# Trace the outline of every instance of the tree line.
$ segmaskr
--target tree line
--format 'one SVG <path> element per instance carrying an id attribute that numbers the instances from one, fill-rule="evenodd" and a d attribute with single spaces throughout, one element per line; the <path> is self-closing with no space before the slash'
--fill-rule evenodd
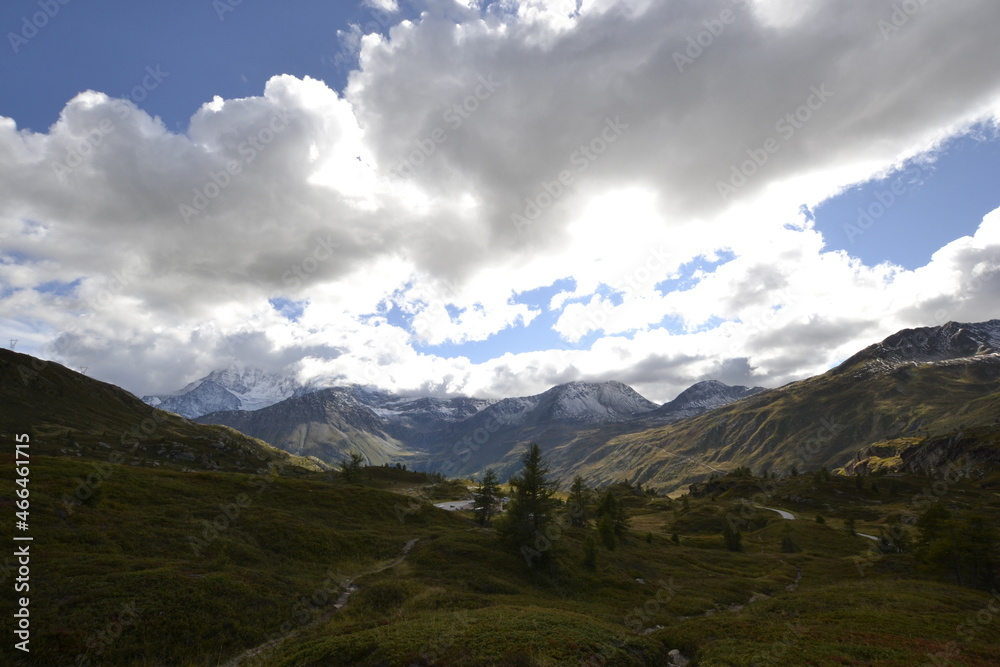
<path id="1" fill-rule="evenodd" d="M 596 547 L 598 538 L 606 549 L 613 550 L 626 535 L 630 525 L 628 512 L 620 496 L 611 488 L 599 496 L 585 485 L 581 476 L 575 476 L 565 503 L 558 499 L 559 483 L 554 480 L 537 444 L 531 443 L 522 458 L 522 469 L 509 479 L 510 494 L 503 515 L 497 515 L 502 499 L 502 488 L 495 470 L 487 469 L 473 494 L 473 503 L 476 520 L 481 526 L 493 526 L 501 543 L 524 558 L 529 567 L 548 568 L 554 564 L 557 552 L 554 546 L 565 528 L 587 530 L 595 522 L 597 538 L 592 534 L 586 536 L 584 544 L 584 564 L 591 568 L 596 567 Z"/>

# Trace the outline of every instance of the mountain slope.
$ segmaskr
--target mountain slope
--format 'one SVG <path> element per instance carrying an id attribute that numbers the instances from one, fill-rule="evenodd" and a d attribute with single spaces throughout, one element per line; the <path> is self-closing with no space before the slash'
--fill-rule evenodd
<path id="1" fill-rule="evenodd" d="M 252 367 L 244 368 L 234 367 L 214 371 L 207 376 L 188 385 L 174 394 L 144 396 L 142 400 L 148 404 L 192 419 L 212 412 L 232 410 L 254 410 L 269 406 L 293 396 L 304 393 L 309 390 L 295 380 Z"/>
<path id="2" fill-rule="evenodd" d="M 848 464 L 868 445 L 907 436 L 932 437 L 975 427 L 996 430 L 1000 406 L 1000 355 L 982 347 L 996 329 L 995 322 L 979 326 L 950 323 L 935 330 L 917 330 L 917 334 L 902 332 L 872 346 L 827 373 L 750 397 L 703 415 L 658 428 L 605 439 L 587 433 L 566 446 L 574 455 L 562 455 L 555 463 L 564 475 L 581 474 L 593 484 L 625 477 L 668 490 L 741 465 L 760 470 L 838 468 Z"/>
<path id="3" fill-rule="evenodd" d="M 287 451 L 304 456 L 314 456 L 328 462 L 337 462 L 353 450 L 362 454 L 370 464 L 377 465 L 406 458 L 405 445 L 387 432 L 387 422 L 358 400 L 351 388 L 331 388 L 288 399 L 277 404 L 253 411 L 214 412 L 197 418 L 198 422 L 208 424 L 222 424 L 259 438 Z"/>
<path id="4" fill-rule="evenodd" d="M 257 411 L 220 411 L 198 417 L 196 421 L 226 425 L 299 455 L 311 455 L 335 464 L 353 450 L 361 453 L 372 463 L 403 462 L 420 469 L 452 475 L 470 475 L 493 465 L 504 475 L 517 467 L 522 446 L 532 440 L 548 450 L 573 440 L 582 432 L 595 430 L 607 437 L 648 428 L 651 414 L 659 424 L 698 414 L 760 391 L 713 382 L 700 383 L 661 408 L 624 384 L 614 381 L 599 383 L 574 382 L 560 385 L 534 396 L 489 400 L 459 397 L 450 399 L 397 397 L 386 392 L 354 386 L 327 389 L 292 398 Z"/>
<path id="5" fill-rule="evenodd" d="M 673 400 L 646 414 L 646 418 L 659 421 L 673 421 L 698 415 L 710 410 L 721 407 L 766 390 L 762 387 L 749 388 L 742 386 L 729 386 L 714 380 L 708 380 L 692 385 Z"/>
<path id="6" fill-rule="evenodd" d="M 582 430 L 598 427 L 618 432 L 641 428 L 639 418 L 658 407 L 621 382 L 588 383 L 574 382 L 554 387 L 536 396 L 502 399 L 470 418 L 453 424 L 441 431 L 430 445 L 425 459 L 415 461 L 418 465 L 450 475 L 465 475 L 493 467 L 504 477 L 514 472 L 519 463 L 521 451 L 528 442 L 537 442 L 545 451 L 573 439 Z"/>
<path id="7" fill-rule="evenodd" d="M 32 453 L 91 458 L 118 463 L 177 469 L 202 469 L 253 472 L 269 461 L 283 462 L 318 470 L 317 463 L 293 456 L 266 443 L 225 427 L 199 425 L 171 413 L 151 407 L 123 389 L 85 376 L 57 364 L 7 350 L 0 350 L 0 403 L 3 407 L 3 429 L 8 433 L 29 433 Z"/>
<path id="8" fill-rule="evenodd" d="M 961 323 L 951 322 L 938 327 L 926 327 L 902 330 L 864 349 L 841 364 L 839 368 L 844 372 L 862 365 L 873 369 L 894 367 L 902 363 L 911 362 L 916 363 L 941 361 L 1000 352 L 1000 320 L 996 319 L 981 323 Z"/>

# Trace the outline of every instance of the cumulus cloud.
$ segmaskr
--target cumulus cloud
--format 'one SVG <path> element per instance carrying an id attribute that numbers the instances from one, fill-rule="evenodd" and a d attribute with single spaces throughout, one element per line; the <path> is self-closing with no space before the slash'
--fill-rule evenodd
<path id="1" fill-rule="evenodd" d="M 277 74 L 257 97 L 208 100 L 179 134 L 128 101 L 89 91 L 72 98 L 47 132 L 20 131 L 10 119 L 0 119 L 0 321 L 23 348 L 70 363 L 139 393 L 170 390 L 237 358 L 273 369 L 406 391 L 492 395 L 533 393 L 567 379 L 620 379 L 663 401 L 698 379 L 775 385 L 822 370 L 864 345 L 901 327 L 996 316 L 1000 220 L 994 211 L 974 236 L 951 242 L 919 270 L 866 265 L 844 253 L 826 251 L 822 236 L 801 212 L 852 185 L 900 169 L 913 157 L 931 155 L 948 139 L 1000 117 L 1000 49 L 994 36 L 1000 5 L 982 0 L 927 3 L 907 15 L 884 1 L 676 0 L 661 3 L 606 0 L 600 2 L 426 3 L 418 19 L 397 21 L 386 34 L 354 27 L 358 64 L 343 92 L 318 81 Z M 542 313 L 552 315 L 560 349 L 500 355 L 486 362 L 434 353 L 435 346 L 488 340 L 505 329 L 538 326 Z M 540 306 L 525 303 L 520 295 L 567 280 L 574 285 Z M 371 0 L 382 17 L 399 9 L 393 1 Z M 701 258 L 714 266 L 688 276 L 689 264 Z"/>

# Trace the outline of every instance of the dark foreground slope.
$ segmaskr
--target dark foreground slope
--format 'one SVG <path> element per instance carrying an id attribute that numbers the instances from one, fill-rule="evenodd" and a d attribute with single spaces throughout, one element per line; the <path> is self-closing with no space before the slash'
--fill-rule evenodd
<path id="1" fill-rule="evenodd" d="M 325 467 L 320 462 L 291 455 L 262 441 L 225 427 L 200 425 L 174 414 L 151 407 L 119 387 L 93 379 L 57 364 L 7 350 L 0 350 L 0 428 L 5 439 L 15 433 L 29 434 L 35 454 L 62 455 L 97 459 L 101 461 L 175 469 L 253 471 L 273 461 L 315 470 Z"/>
<path id="2" fill-rule="evenodd" d="M 32 462 L 31 656 L 27 659 L 5 645 L 0 653 L 5 665 L 357 665 L 403 667 L 434 665 L 668 665 L 671 650 L 679 650 L 696 664 L 867 664 L 910 667 L 947 654 L 958 665 L 997 665 L 1000 649 L 977 618 L 989 613 L 990 593 L 956 585 L 946 577 L 921 571 L 911 553 L 881 554 L 870 540 L 846 533 L 845 519 L 855 516 L 859 532 L 877 535 L 917 512 L 911 501 L 933 482 L 913 477 L 880 478 L 880 491 L 839 477 L 819 483 L 806 476 L 770 482 L 748 478 L 681 500 L 636 495 L 620 488 L 633 524 L 612 552 L 599 545 L 593 567 L 585 566 L 585 542 L 596 530 L 562 527 L 551 542 L 556 564 L 549 572 L 529 570 L 520 556 L 500 548 L 493 532 L 425 504 L 428 477 L 389 469 L 370 469 L 363 485 L 348 485 L 324 472 L 301 478 L 113 466 L 95 500 L 66 508 L 59 498 L 93 468 L 75 457 L 39 457 Z M 957 513 L 982 510 L 995 530 L 1000 509 L 996 495 L 960 480 L 938 498 Z M 743 552 L 728 552 L 719 531 L 734 513 L 743 523 Z M 796 521 L 783 521 L 777 513 L 740 506 L 738 498 L 756 495 L 758 501 L 795 512 Z M 2 483 L 0 505 L 11 507 L 14 485 Z M 15 576 L 11 557 L 2 561 L 6 588 Z M 1 611 L 10 618 L 16 609 L 5 595 Z M 800 551 L 782 551 L 789 534 Z M 824 525 L 812 520 L 818 511 L 827 516 Z"/>

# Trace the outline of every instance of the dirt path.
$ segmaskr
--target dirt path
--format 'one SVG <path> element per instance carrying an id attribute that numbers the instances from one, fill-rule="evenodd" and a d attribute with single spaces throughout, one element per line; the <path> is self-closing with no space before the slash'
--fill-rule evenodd
<path id="1" fill-rule="evenodd" d="M 331 610 L 312 621 L 278 638 L 267 642 L 249 650 L 228 662 L 224 663 L 222 667 L 237 667 L 306 630 L 316 626 L 328 619 L 346 605 L 352 595 L 358 591 L 359 587 L 354 585 L 355 581 L 362 577 L 382 572 L 398 565 L 403 562 L 419 539 L 415 538 L 407 542 L 403 547 L 399 555 L 391 562 L 363 572 L 350 579 L 346 580 L 342 583 L 343 590 L 334 603 Z"/>
<path id="2" fill-rule="evenodd" d="M 779 513 L 783 519 L 788 520 L 795 520 L 795 516 L 791 513 L 784 510 L 777 509 L 768 507 L 758 506 L 758 508 L 768 510 Z"/>

